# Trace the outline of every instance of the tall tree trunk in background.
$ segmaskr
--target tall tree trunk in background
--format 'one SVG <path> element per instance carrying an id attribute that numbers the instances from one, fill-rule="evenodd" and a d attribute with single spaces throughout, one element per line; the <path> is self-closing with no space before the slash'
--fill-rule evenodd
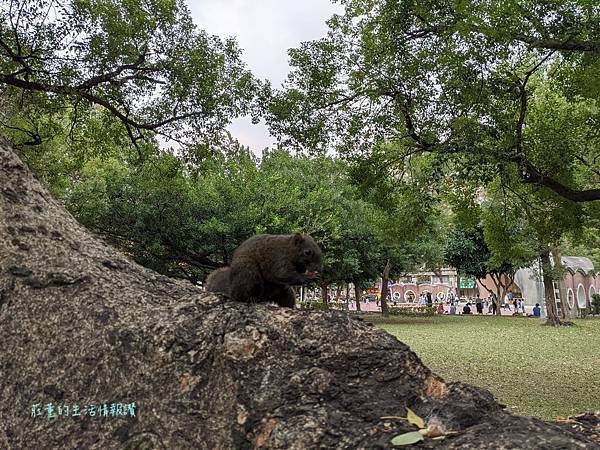
<path id="1" fill-rule="evenodd" d="M 381 295 L 380 301 L 382 313 L 383 316 L 388 316 L 389 312 L 388 313 L 387 296 L 389 291 L 388 286 L 389 275 L 391 270 L 391 265 L 389 257 L 386 262 L 382 276 L 382 280 Z"/>
<path id="2" fill-rule="evenodd" d="M 496 301 L 496 315 L 501 315 L 501 311 L 500 306 L 504 301 L 504 297 L 508 292 L 510 288 L 514 283 L 514 273 L 510 274 L 496 273 L 490 273 L 490 277 L 495 285 L 497 298 Z M 506 281 L 502 281 L 504 277 Z"/>
<path id="3" fill-rule="evenodd" d="M 349 309 L 349 283 L 346 283 L 345 286 L 345 305 L 346 309 Z"/>
<path id="4" fill-rule="evenodd" d="M 500 275 L 498 274 L 490 273 L 490 277 L 492 280 L 496 289 L 495 296 L 496 296 L 495 300 L 496 308 L 495 315 L 501 315 L 501 304 L 503 303 L 504 297 L 506 293 L 502 288 L 502 284 L 500 281 Z"/>
<path id="5" fill-rule="evenodd" d="M 329 308 L 328 293 L 328 285 L 324 284 L 326 285 L 321 285 L 320 290 L 321 288 L 321 296 L 322 302 L 327 306 L 325 307 Z"/>
<path id="6" fill-rule="evenodd" d="M 490 295 L 497 295 L 497 293 L 495 293 L 490 289 L 483 283 L 482 278 L 477 278 L 477 281 L 481 287 L 482 286 Z M 498 287 L 492 275 L 490 273 L 490 276 L 492 279 L 496 288 L 496 292 L 498 289 Z M 497 301 L 493 301 L 496 305 L 496 314 L 498 314 L 498 310 L 499 310 L 498 306 Z"/>
<path id="7" fill-rule="evenodd" d="M 547 324 L 555 326 L 560 326 L 561 322 L 558 316 L 554 294 L 554 289 L 552 275 L 551 277 L 552 269 L 548 250 L 541 255 L 544 291 L 547 319 Z"/>
<path id="8" fill-rule="evenodd" d="M 559 288 L 559 292 L 561 308 L 560 317 L 565 320 L 571 317 L 571 310 L 568 304 L 567 299 L 567 293 L 565 284 L 563 271 L 564 267 L 562 264 L 560 248 L 556 247 L 552 247 L 552 256 L 554 263 L 554 271 L 561 274 L 560 278 L 556 280 Z"/>
<path id="9" fill-rule="evenodd" d="M 335 301 L 338 302 L 339 302 L 341 293 L 342 291 L 342 286 L 343 285 L 339 284 L 336 287 L 336 292 Z"/>
<path id="10" fill-rule="evenodd" d="M 357 311 L 361 311 L 360 299 L 361 295 L 361 289 L 360 282 L 356 279 L 354 279 L 353 282 L 355 293 L 355 297 L 356 309 Z"/>

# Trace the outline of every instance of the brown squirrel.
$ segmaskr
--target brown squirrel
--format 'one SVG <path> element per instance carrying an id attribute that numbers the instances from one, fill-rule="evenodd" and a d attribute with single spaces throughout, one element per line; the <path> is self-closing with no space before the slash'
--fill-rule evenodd
<path id="1" fill-rule="evenodd" d="M 318 280 L 318 272 L 321 266 L 322 252 L 312 237 L 298 233 L 287 235 L 274 235 L 262 234 L 256 235 L 243 242 L 236 250 L 233 255 L 230 267 L 223 267 L 212 272 L 206 280 L 205 287 L 207 291 L 223 293 L 235 301 L 246 302 L 275 302 L 281 306 L 293 308 L 295 303 L 295 294 L 290 286 L 306 284 Z"/>

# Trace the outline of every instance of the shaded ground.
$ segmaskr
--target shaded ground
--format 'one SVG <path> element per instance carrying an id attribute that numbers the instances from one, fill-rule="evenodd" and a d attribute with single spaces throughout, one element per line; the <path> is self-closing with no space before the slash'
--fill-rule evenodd
<path id="1" fill-rule="evenodd" d="M 500 403 L 505 403 L 512 412 L 548 419 L 586 411 L 600 410 L 600 319 L 577 320 L 574 327 L 562 327 L 558 329 L 541 325 L 541 321 L 530 318 L 462 317 L 437 316 L 426 318 L 383 318 L 369 315 L 370 320 L 408 344 L 430 368 L 448 380 L 465 382 L 489 389 Z"/>

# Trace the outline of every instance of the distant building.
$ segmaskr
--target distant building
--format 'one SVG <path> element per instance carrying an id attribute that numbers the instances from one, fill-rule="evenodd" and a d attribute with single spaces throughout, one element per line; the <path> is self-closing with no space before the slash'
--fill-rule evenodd
<path id="1" fill-rule="evenodd" d="M 567 306 L 569 310 L 566 316 L 573 317 L 581 317 L 582 313 L 590 308 L 592 295 L 600 292 L 600 274 L 595 269 L 592 262 L 588 258 L 582 257 L 566 256 L 561 258 L 561 262 L 567 269 L 563 280 L 565 289 Z M 523 297 L 529 306 L 539 303 L 545 316 L 544 288 L 541 275 L 540 265 L 528 268 L 520 269 L 516 272 L 513 285 L 510 290 L 515 296 Z M 554 281 L 554 296 L 559 312 L 561 307 L 559 283 Z M 493 282 L 488 275 L 479 285 L 483 291 L 485 285 L 490 289 L 495 290 Z"/>
<path id="2" fill-rule="evenodd" d="M 437 272 L 421 272 L 407 275 L 395 281 L 392 281 L 390 287 L 390 296 L 392 301 L 413 303 L 418 301 L 421 294 L 431 293 L 434 301 L 444 301 L 450 292 L 460 295 L 462 297 L 475 297 L 478 292 L 477 286 L 474 278 L 465 278 L 459 277 L 455 269 L 449 268 L 443 268 Z M 381 289 L 381 279 L 378 288 Z"/>
<path id="3" fill-rule="evenodd" d="M 463 298 L 473 298 L 477 296 L 488 297 L 489 291 L 496 292 L 496 288 L 492 280 L 489 276 L 480 281 L 467 277 L 459 277 L 456 270 L 451 268 L 444 268 L 437 272 L 421 272 L 407 275 L 395 281 L 390 281 L 389 288 L 392 301 L 413 303 L 418 301 L 421 294 L 431 292 L 435 301 L 444 301 L 450 292 Z M 564 280 L 569 317 L 580 317 L 583 311 L 590 308 L 592 295 L 600 292 L 600 274 L 595 270 L 592 262 L 588 258 L 566 256 L 561 259 L 566 269 Z M 520 269 L 515 274 L 514 283 L 509 290 L 516 297 L 523 297 L 529 307 L 539 303 L 545 316 L 544 288 L 539 267 L 533 266 L 528 268 Z M 559 312 L 561 307 L 559 285 L 555 282 L 555 298 Z M 381 279 L 376 289 L 380 292 L 381 284 Z"/>
<path id="4" fill-rule="evenodd" d="M 564 279 L 567 298 L 566 299 L 570 317 L 576 317 L 581 315 L 582 311 L 590 308 L 593 294 L 600 292 L 600 274 L 595 269 L 592 262 L 588 258 L 582 257 L 562 257 L 561 261 L 567 270 Z M 559 289 L 555 282 L 555 297 L 560 303 L 560 292 L 557 297 L 556 291 Z"/>

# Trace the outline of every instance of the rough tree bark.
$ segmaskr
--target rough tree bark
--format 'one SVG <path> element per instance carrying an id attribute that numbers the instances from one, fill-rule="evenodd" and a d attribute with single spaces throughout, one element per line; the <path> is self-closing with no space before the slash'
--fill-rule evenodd
<path id="1" fill-rule="evenodd" d="M 542 276 L 544 288 L 544 293 L 547 319 L 546 324 L 554 326 L 560 326 L 563 324 L 558 316 L 554 292 L 553 280 L 551 276 L 552 270 L 550 259 L 550 253 L 547 251 L 540 256 L 542 268 Z"/>
<path id="2" fill-rule="evenodd" d="M 254 305 L 226 302 L 213 295 L 203 293 L 187 282 L 169 279 L 137 265 L 83 229 L 35 179 L 5 143 L 0 143 L 0 399 L 0 448 L 126 448 L 199 449 L 271 448 L 294 449 L 319 448 L 389 448 L 391 436 L 414 429 L 403 419 L 380 419 L 384 416 L 405 416 L 407 406 L 430 422 L 439 421 L 448 429 L 458 432 L 441 441 L 426 441 L 421 448 L 487 449 L 499 442 L 506 448 L 595 448 L 592 440 L 567 426 L 511 415 L 502 409 L 487 391 L 459 383 L 446 383 L 430 371 L 404 343 L 343 311 L 301 311 L 262 304 Z M 115 402 L 136 403 L 136 417 L 31 417 L 32 404 L 74 404 L 86 405 Z"/>

